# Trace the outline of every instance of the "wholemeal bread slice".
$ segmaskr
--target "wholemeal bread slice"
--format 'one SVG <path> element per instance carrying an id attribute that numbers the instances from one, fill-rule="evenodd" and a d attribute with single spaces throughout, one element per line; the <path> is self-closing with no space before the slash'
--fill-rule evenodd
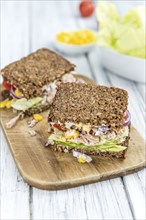
<path id="1" fill-rule="evenodd" d="M 104 124 L 110 126 L 110 130 L 117 130 L 123 127 L 124 119 L 124 113 L 126 112 L 128 104 L 128 92 L 120 88 L 91 85 L 68 83 L 60 85 L 59 87 L 50 110 L 49 121 L 55 122 L 59 121 L 63 123 L 67 121 L 71 121 L 76 123 L 80 123 L 80 122 L 85 124 L 89 123 L 93 125 L 99 126 Z"/>
<path id="2" fill-rule="evenodd" d="M 44 49 L 40 49 L 35 52 L 30 54 L 30 55 L 10 64 L 0 71 L 5 81 L 12 85 L 20 91 L 23 95 L 27 99 L 35 97 L 43 95 L 42 94 L 42 87 L 47 84 L 54 81 L 54 80 L 59 79 L 66 73 L 73 71 L 75 67 L 76 66 L 72 64 L 64 58 L 63 57 L 48 49 L 42 48 Z"/>

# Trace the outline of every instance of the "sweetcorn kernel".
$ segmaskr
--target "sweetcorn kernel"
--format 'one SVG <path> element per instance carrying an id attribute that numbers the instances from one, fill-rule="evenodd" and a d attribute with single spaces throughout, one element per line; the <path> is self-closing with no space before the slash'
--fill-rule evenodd
<path id="1" fill-rule="evenodd" d="M 7 109 L 11 108 L 12 101 L 10 99 L 6 104 L 6 108 L 9 108 Z"/>
<path id="2" fill-rule="evenodd" d="M 83 124 L 83 128 L 82 126 L 83 131 L 89 132 L 91 129 L 91 125 L 87 124 Z"/>
<path id="3" fill-rule="evenodd" d="M 79 137 L 79 133 L 80 134 L 78 131 L 74 130 L 70 130 L 66 132 L 66 136 L 65 137 L 66 139 L 70 139 Z"/>
<path id="4" fill-rule="evenodd" d="M 59 33 L 56 37 L 57 40 L 63 43 L 69 44 L 78 45 L 88 44 L 96 41 L 96 35 L 91 31 L 87 29 L 84 29 L 79 31 L 73 32 L 63 32 Z"/>
<path id="5" fill-rule="evenodd" d="M 44 118 L 42 116 L 38 114 L 34 114 L 33 116 L 34 120 L 39 121 L 40 121 Z"/>
<path id="6" fill-rule="evenodd" d="M 85 158 L 81 155 L 79 155 L 78 160 L 80 163 L 85 163 L 86 162 Z"/>
<path id="7" fill-rule="evenodd" d="M 17 88 L 15 91 L 15 95 L 17 96 L 21 96 L 22 94 Z"/>
<path id="8" fill-rule="evenodd" d="M 73 134 L 72 136 L 70 135 L 66 136 L 66 139 L 72 139 L 73 138 Z"/>
<path id="9" fill-rule="evenodd" d="M 74 133 L 74 137 L 77 137 L 75 138 L 79 137 L 80 133 L 78 131 L 74 130 L 73 135 Z"/>
<path id="10" fill-rule="evenodd" d="M 58 139 L 64 142 L 66 141 L 66 138 L 64 137 L 60 137 L 62 138 Z"/>
<path id="11" fill-rule="evenodd" d="M 9 100 L 5 100 L 1 102 L 0 103 L 0 108 L 6 108 L 6 104 L 7 104 Z"/>

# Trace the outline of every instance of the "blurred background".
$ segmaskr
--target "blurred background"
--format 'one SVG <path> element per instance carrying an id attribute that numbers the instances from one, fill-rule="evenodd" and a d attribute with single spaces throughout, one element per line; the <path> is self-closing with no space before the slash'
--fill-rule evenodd
<path id="1" fill-rule="evenodd" d="M 145 82 L 145 63 L 146 53 L 145 26 L 145 0 L 140 0 L 136 1 L 126 0 L 121 1 L 117 0 L 110 1 L 76 0 L 71 0 L 37 1 L 1 1 L 1 65 L 2 67 L 9 63 L 18 59 L 39 48 L 46 47 L 57 51 L 78 65 L 76 70 L 89 76 L 86 66 L 88 64 L 82 62 L 76 61 L 76 56 L 81 60 L 85 59 L 89 56 L 93 58 L 93 63 L 98 70 L 99 64 L 111 72 L 135 81 L 138 82 Z M 73 39 L 75 39 L 76 43 L 68 40 L 69 32 L 80 31 L 84 29 L 95 32 L 95 40 L 90 42 L 89 34 L 85 32 L 73 35 Z M 63 33 L 66 32 L 67 40 L 63 39 L 62 42 L 55 39 L 58 33 Z M 79 37 L 84 38 L 81 44 Z"/>

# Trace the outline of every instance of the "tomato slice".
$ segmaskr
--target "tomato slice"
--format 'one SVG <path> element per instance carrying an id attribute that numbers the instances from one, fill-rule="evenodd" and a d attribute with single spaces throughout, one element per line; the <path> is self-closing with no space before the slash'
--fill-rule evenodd
<path id="1" fill-rule="evenodd" d="M 55 126 L 58 130 L 65 131 L 65 129 L 59 124 L 54 124 L 54 128 Z"/>
<path id="2" fill-rule="evenodd" d="M 54 124 L 54 128 L 55 127 L 60 130 L 62 130 L 61 125 L 59 124 Z"/>
<path id="3" fill-rule="evenodd" d="M 11 89 L 11 85 L 7 82 L 4 80 L 2 84 L 4 86 L 6 90 L 10 90 Z"/>

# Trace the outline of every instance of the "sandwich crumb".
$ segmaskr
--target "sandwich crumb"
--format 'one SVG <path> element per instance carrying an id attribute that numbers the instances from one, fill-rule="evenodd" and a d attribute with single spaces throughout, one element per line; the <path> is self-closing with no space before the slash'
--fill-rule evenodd
<path id="1" fill-rule="evenodd" d="M 29 136 L 36 136 L 37 132 L 35 130 L 31 129 L 27 132 L 31 135 Z"/>
<path id="2" fill-rule="evenodd" d="M 28 127 L 32 128 L 33 127 L 39 122 L 33 119 L 30 121 L 28 121 Z"/>
<path id="3" fill-rule="evenodd" d="M 85 162 L 90 163 L 92 160 L 93 159 L 89 156 L 85 154 L 75 151 L 73 151 L 73 156 L 77 158 L 79 163 L 87 163 Z"/>
<path id="4" fill-rule="evenodd" d="M 23 119 L 24 117 L 24 113 L 22 112 L 20 112 L 17 116 L 13 118 L 8 122 L 6 124 L 6 128 L 9 129 L 10 129 L 15 126 L 17 122 L 19 119 Z"/>

